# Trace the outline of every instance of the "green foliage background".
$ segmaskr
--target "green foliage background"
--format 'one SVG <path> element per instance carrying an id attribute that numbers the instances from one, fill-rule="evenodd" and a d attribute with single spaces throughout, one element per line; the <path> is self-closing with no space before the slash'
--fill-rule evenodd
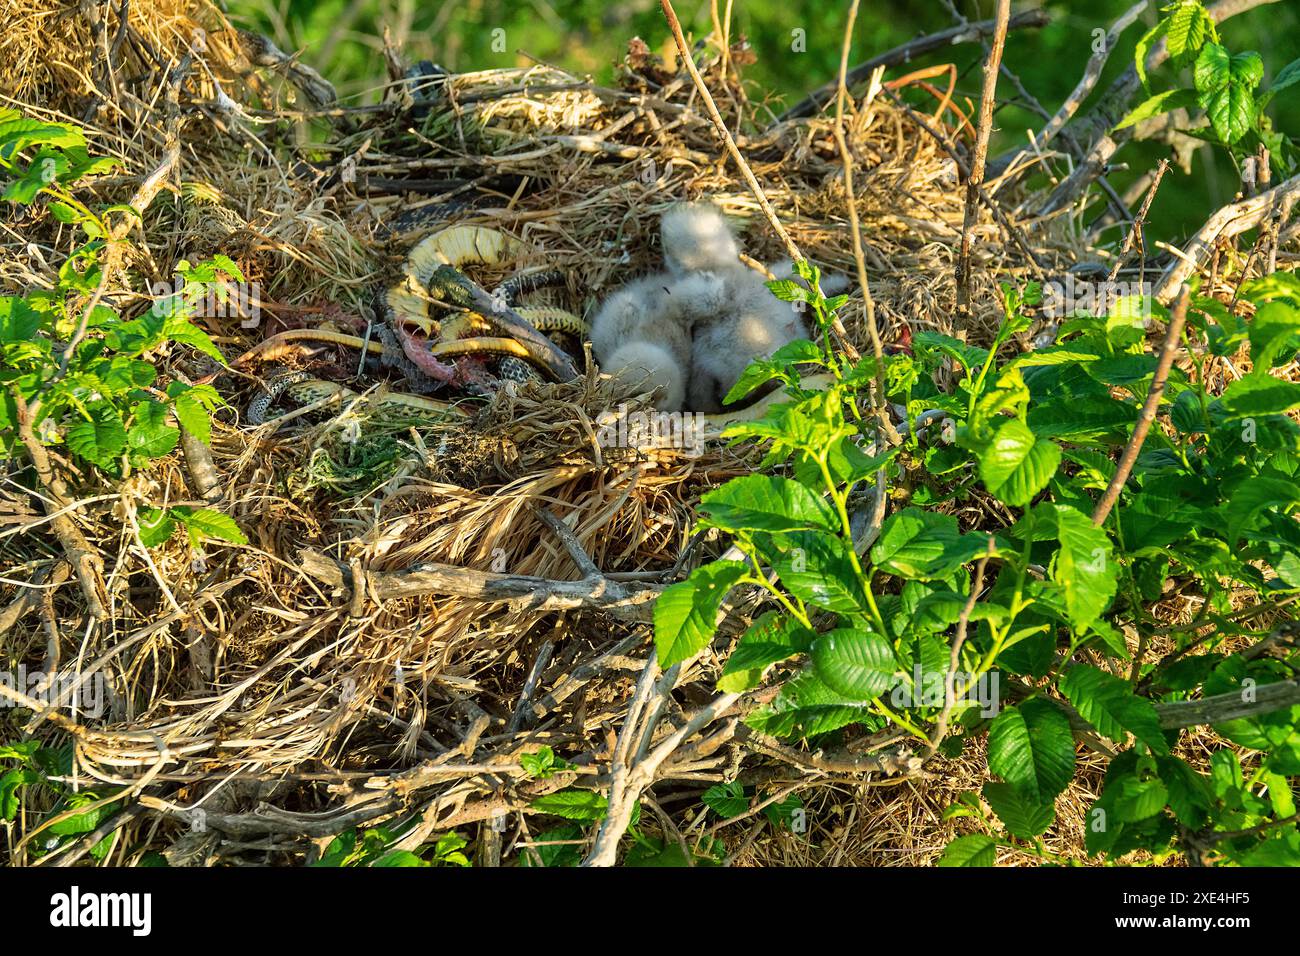
<path id="1" fill-rule="evenodd" d="M 381 39 L 385 28 L 410 59 L 428 58 L 452 70 L 465 71 L 528 64 L 529 56 L 608 81 L 630 37 L 639 35 L 656 51 L 671 40 L 657 0 L 445 0 L 436 4 L 411 0 L 223 0 L 236 22 L 262 30 L 333 80 L 343 95 L 363 102 L 374 101 L 385 78 Z M 790 103 L 835 75 L 847 4 L 802 0 L 735 0 L 732 33 L 747 36 L 759 60 L 745 72 L 755 88 Z M 1094 30 L 1107 28 L 1133 0 L 1047 0 L 1039 5 L 1053 18 L 1047 29 L 1012 33 L 1003 60 L 1050 111 L 1056 109 L 1077 82 L 1091 53 Z M 1238 179 L 1224 156 L 1200 151 L 1191 178 L 1175 171 L 1162 187 L 1151 217 L 1159 238 L 1176 239 L 1198 226 L 1209 210 L 1231 199 Z M 1300 55 L 1300 1 L 1286 0 L 1234 17 L 1223 26 L 1224 41 L 1233 49 L 1260 51 L 1268 78 Z M 854 51 L 855 63 L 918 35 L 951 26 L 952 17 L 942 2 L 866 3 L 859 12 Z M 915 61 L 917 66 L 954 60 L 963 71 L 960 91 L 978 98 L 980 47 L 964 44 Z M 1130 63 L 1136 41 L 1157 19 L 1160 0 L 1154 0 L 1109 60 L 1099 90 Z M 997 115 L 1002 142 L 1023 142 L 1025 129 L 1042 126 L 1035 114 L 1012 105 Z M 680 0 L 674 5 L 686 29 L 698 38 L 712 29 L 708 0 Z M 1122 153 L 1133 169 L 1111 177 L 1118 189 L 1164 154 L 1164 147 L 1138 145 Z M 1300 133 L 1300 105 L 1292 98 L 1275 106 L 1279 128 Z M 973 19 L 992 16 L 993 0 L 958 2 L 962 14 Z M 792 30 L 806 30 L 806 52 L 792 52 Z M 506 53 L 492 52 L 494 29 L 506 30 Z M 999 91 L 1008 98 L 1015 92 L 1004 82 Z M 1036 5 L 1018 2 L 1012 9 L 1020 11 Z"/>

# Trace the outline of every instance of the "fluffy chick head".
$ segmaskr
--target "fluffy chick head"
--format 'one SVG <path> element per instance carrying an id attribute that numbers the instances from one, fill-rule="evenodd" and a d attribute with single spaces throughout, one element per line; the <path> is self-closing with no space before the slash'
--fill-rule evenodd
<path id="1" fill-rule="evenodd" d="M 661 243 L 666 264 L 671 271 L 678 274 L 704 270 L 731 269 L 739 266 L 740 248 L 725 218 L 717 207 L 707 202 L 680 203 L 664 213 L 661 222 Z"/>

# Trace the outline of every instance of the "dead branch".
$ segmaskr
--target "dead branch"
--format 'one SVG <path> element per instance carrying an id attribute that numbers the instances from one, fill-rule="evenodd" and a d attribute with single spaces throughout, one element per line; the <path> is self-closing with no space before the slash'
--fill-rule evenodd
<path id="1" fill-rule="evenodd" d="M 519 610 L 552 611 L 579 609 L 601 609 L 621 618 L 637 621 L 651 621 L 653 603 L 661 592 L 661 587 L 618 582 L 597 574 L 575 581 L 562 581 L 531 576 L 488 572 L 437 563 L 421 563 L 399 571 L 361 571 L 362 582 L 354 582 L 352 571 L 348 566 L 312 549 L 299 550 L 299 558 L 303 571 L 317 580 L 346 590 L 350 596 L 359 583 L 367 594 L 380 601 L 434 594 L 465 598 L 487 604 L 508 603 Z"/>
<path id="2" fill-rule="evenodd" d="M 961 244 L 956 274 L 958 312 L 968 313 L 970 303 L 971 231 L 975 224 L 980 193 L 984 180 L 986 159 L 991 131 L 999 67 L 1007 33 L 1010 14 L 1010 0 L 998 0 L 992 44 L 984 65 L 983 87 L 974 152 L 966 179 L 966 195 Z"/>
<path id="3" fill-rule="evenodd" d="M 1178 289 L 1208 258 L 1212 250 L 1220 239 L 1231 238 L 1258 226 L 1271 216 L 1286 220 L 1300 195 L 1300 176 L 1294 176 L 1270 190 L 1221 208 L 1200 228 L 1184 248 L 1184 255 L 1176 258 L 1162 275 L 1155 291 L 1156 299 L 1167 305 Z"/>

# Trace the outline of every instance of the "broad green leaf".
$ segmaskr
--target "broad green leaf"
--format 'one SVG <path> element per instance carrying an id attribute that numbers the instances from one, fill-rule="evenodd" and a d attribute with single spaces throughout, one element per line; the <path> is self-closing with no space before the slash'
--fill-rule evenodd
<path id="1" fill-rule="evenodd" d="M 1018 420 L 1008 420 L 997 429 L 991 441 L 979 454 L 981 477 L 989 491 L 1005 504 L 1016 507 L 1027 505 L 1049 482 L 1059 466 L 1061 455 L 1060 448 L 1053 441 L 1037 438 L 1027 425 Z"/>
<path id="2" fill-rule="evenodd" d="M 173 410 L 180 425 L 189 433 L 205 444 L 209 444 L 210 440 L 211 426 L 208 408 L 194 390 L 186 390 L 175 396 L 173 400 Z"/>
<path id="3" fill-rule="evenodd" d="M 16 818 L 20 804 L 21 797 L 20 792 L 22 787 L 39 783 L 40 777 L 35 770 L 21 768 L 9 770 L 0 777 L 0 820 L 12 821 Z"/>
<path id="4" fill-rule="evenodd" d="M 1259 512 L 1269 509 L 1286 509 L 1300 500 L 1300 485 L 1293 480 L 1258 476 L 1245 479 L 1235 485 L 1220 510 L 1226 522 L 1226 539 L 1229 544 L 1235 545 L 1243 531 L 1250 527 Z"/>
<path id="5" fill-rule="evenodd" d="M 718 611 L 728 592 L 746 573 L 745 565 L 735 561 L 720 561 L 698 567 L 686 581 L 669 586 L 657 600 L 654 609 L 655 641 L 661 667 L 666 668 L 689 658 L 704 648 L 714 636 Z"/>
<path id="6" fill-rule="evenodd" d="M 1166 43 L 1172 66 L 1176 69 L 1180 69 L 1192 63 L 1203 45 L 1213 32 L 1213 22 L 1199 0 L 1183 0 L 1169 16 Z"/>
<path id="7" fill-rule="evenodd" d="M 1158 716 L 1151 701 L 1135 695 L 1126 681 L 1090 665 L 1074 665 L 1058 680 L 1058 687 L 1085 720 L 1112 741 L 1124 746 L 1129 732 L 1158 755 L 1168 754 L 1168 745 L 1160 728 Z"/>
<path id="8" fill-rule="evenodd" d="M 1093 525 L 1090 517 L 1066 505 L 1054 505 L 1057 533 L 1061 546 L 1052 569 L 1052 577 L 1063 589 L 1067 612 L 1073 629 L 1081 632 L 1100 616 L 1116 592 L 1118 567 L 1112 558 L 1109 538 L 1105 531 Z"/>
<path id="9" fill-rule="evenodd" d="M 236 523 L 233 518 L 213 509 L 206 508 L 192 509 L 188 507 L 171 508 L 170 514 L 186 526 L 192 542 L 196 544 L 203 538 L 211 538 L 223 540 L 238 544 L 247 544 L 248 540 Z"/>
<path id="10" fill-rule="evenodd" d="M 179 430 L 167 424 L 167 408 L 163 403 L 150 399 L 136 404 L 130 426 L 127 432 L 127 445 L 134 462 L 160 458 L 170 453 L 175 447 L 179 439 Z"/>
<path id="11" fill-rule="evenodd" d="M 992 867 L 996 865 L 996 845 L 993 839 L 983 834 L 970 834 L 957 838 L 948 845 L 936 865 L 942 867 Z"/>
<path id="12" fill-rule="evenodd" d="M 1271 301 L 1260 306 L 1249 324 L 1249 337 L 1251 344 L 1251 359 L 1256 370 L 1266 371 L 1272 364 L 1275 357 L 1300 329 L 1300 309 L 1282 301 Z"/>
<path id="13" fill-rule="evenodd" d="M 1274 94 L 1295 84 L 1300 82 L 1300 58 L 1288 64 L 1278 72 L 1268 90 L 1269 94 Z"/>
<path id="14" fill-rule="evenodd" d="M 1044 698 L 1034 698 L 1018 706 L 1003 710 L 990 726 L 988 741 L 988 761 L 990 770 L 1032 798 L 1042 801 L 1050 799 L 1065 790 L 1073 776 L 1075 764 L 1075 745 L 1068 718 L 1058 706 Z"/>
<path id="15" fill-rule="evenodd" d="M 875 721 L 875 727 L 881 724 L 864 702 L 838 694 L 821 681 L 814 667 L 809 666 L 784 684 L 775 701 L 766 708 L 758 710 L 746 718 L 746 723 L 760 732 L 779 737 L 801 736 L 806 737 L 829 732 L 854 723 Z"/>
<path id="16" fill-rule="evenodd" d="M 102 467 L 108 467 L 126 449 L 127 433 L 118 410 L 106 402 L 99 402 L 88 407 L 89 420 L 81 419 L 67 429 L 66 439 L 69 448 L 74 454 Z"/>
<path id="17" fill-rule="evenodd" d="M 1254 125 L 1256 113 L 1254 90 L 1262 79 L 1263 65 L 1258 54 L 1251 52 L 1230 56 L 1224 48 L 1216 43 L 1208 43 L 1202 49 L 1195 66 L 1195 85 L 1200 105 L 1205 109 L 1216 134 L 1225 142 L 1231 144 L 1243 137 Z"/>
<path id="18" fill-rule="evenodd" d="M 823 532 L 802 531 L 784 534 L 755 536 L 761 553 L 769 560 L 787 590 L 805 602 L 827 610 L 848 613 L 861 610 L 866 604 L 862 583 L 852 564 L 847 548 L 840 539 Z"/>
<path id="19" fill-rule="evenodd" d="M 867 701 L 878 697 L 892 685 L 898 668 L 890 643 L 878 634 L 863 630 L 850 628 L 836 628 L 815 639 L 811 649 L 811 657 L 818 676 L 831 690 L 852 700 Z"/>
<path id="20" fill-rule="evenodd" d="M 381 868 L 396 868 L 429 867 L 429 863 L 410 851 L 402 850 L 393 850 L 371 863 L 370 867 Z"/>
<path id="21" fill-rule="evenodd" d="M 139 510 L 137 514 L 137 522 L 139 526 L 141 542 L 147 547 L 151 548 L 160 545 L 169 539 L 176 527 L 176 522 L 165 509 L 148 507 Z"/>
<path id="22" fill-rule="evenodd" d="M 770 666 L 808 649 L 815 635 L 801 626 L 795 618 L 769 610 L 756 620 L 744 633 L 729 657 L 718 682 L 719 689 L 726 692 L 740 693 L 758 686 L 766 669 Z"/>
<path id="23" fill-rule="evenodd" d="M 1224 47 L 1216 43 L 1210 43 L 1203 47 L 1196 61 L 1194 69 L 1194 83 L 1197 93 L 1207 93 L 1218 89 L 1228 84 L 1231 80 L 1230 55 Z"/>
<path id="24" fill-rule="evenodd" d="M 974 534 L 964 535 L 958 530 L 956 518 L 910 507 L 891 515 L 885 522 L 878 540 L 871 550 L 871 560 L 881 570 L 906 578 L 918 580 L 934 580 L 946 578 L 959 568 L 985 553 L 988 546 L 986 537 Z"/>
<path id="25" fill-rule="evenodd" d="M 786 532 L 804 529 L 817 529 L 834 532 L 840 530 L 833 509 L 823 498 L 804 486 L 787 478 L 760 474 L 752 474 L 734 479 L 717 489 L 702 496 L 700 510 L 709 526 L 734 533 L 743 530 Z"/>
<path id="26" fill-rule="evenodd" d="M 1148 119 L 1179 108 L 1190 109 L 1199 105 L 1195 91 L 1184 89 L 1177 89 L 1160 93 L 1148 98 L 1127 114 L 1116 127 L 1117 130 L 1135 125 Z"/>
<path id="27" fill-rule="evenodd" d="M 544 795 L 533 800 L 530 806 L 539 812 L 572 820 L 589 821 L 597 821 L 603 819 L 607 811 L 608 805 L 607 798 L 594 790 L 568 789 Z"/>
<path id="28" fill-rule="evenodd" d="M 727 819 L 738 816 L 749 809 L 749 802 L 744 793 L 744 786 L 738 781 L 733 781 L 729 783 L 718 784 L 705 791 L 701 798 L 703 803 L 723 818 Z"/>
<path id="29" fill-rule="evenodd" d="M 1027 793 L 1011 784 L 989 781 L 984 784 L 982 791 L 984 797 L 1010 834 L 1025 839 L 1030 839 L 1043 833 L 1051 826 L 1055 819 L 1054 803 L 1050 798 L 1040 800 L 1036 795 Z"/>
<path id="30" fill-rule="evenodd" d="M 1144 779 L 1136 774 L 1127 774 L 1107 784 L 1107 790 L 1114 788 L 1113 801 L 1114 811 L 1119 820 L 1128 823 L 1140 822 L 1157 814 L 1166 806 L 1168 799 L 1168 790 L 1159 777 L 1153 775 Z"/>
<path id="31" fill-rule="evenodd" d="M 1273 377 L 1264 370 L 1256 369 L 1253 373 L 1230 384 L 1220 399 L 1222 407 L 1233 417 L 1258 416 L 1283 413 L 1300 406 L 1300 384 Z"/>

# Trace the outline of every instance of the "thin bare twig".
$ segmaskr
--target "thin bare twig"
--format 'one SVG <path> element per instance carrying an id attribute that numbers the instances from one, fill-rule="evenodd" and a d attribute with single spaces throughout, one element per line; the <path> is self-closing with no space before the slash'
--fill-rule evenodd
<path id="1" fill-rule="evenodd" d="M 968 313 L 970 304 L 971 232 L 975 224 L 980 192 L 983 182 L 994 108 L 999 69 L 1010 17 L 1010 0 L 998 0 L 992 43 L 984 65 L 984 76 L 974 153 L 967 178 L 965 206 L 961 244 L 956 276 L 957 290 L 957 307 L 960 312 Z"/>
<path id="2" fill-rule="evenodd" d="M 1187 314 L 1190 298 L 1190 289 L 1184 284 L 1173 308 L 1152 382 L 1131 437 L 1120 458 L 1116 472 L 1092 513 L 1093 525 L 1100 527 L 1116 504 L 1156 415 L 1174 358 L 1180 347 L 1180 340 Z"/>

